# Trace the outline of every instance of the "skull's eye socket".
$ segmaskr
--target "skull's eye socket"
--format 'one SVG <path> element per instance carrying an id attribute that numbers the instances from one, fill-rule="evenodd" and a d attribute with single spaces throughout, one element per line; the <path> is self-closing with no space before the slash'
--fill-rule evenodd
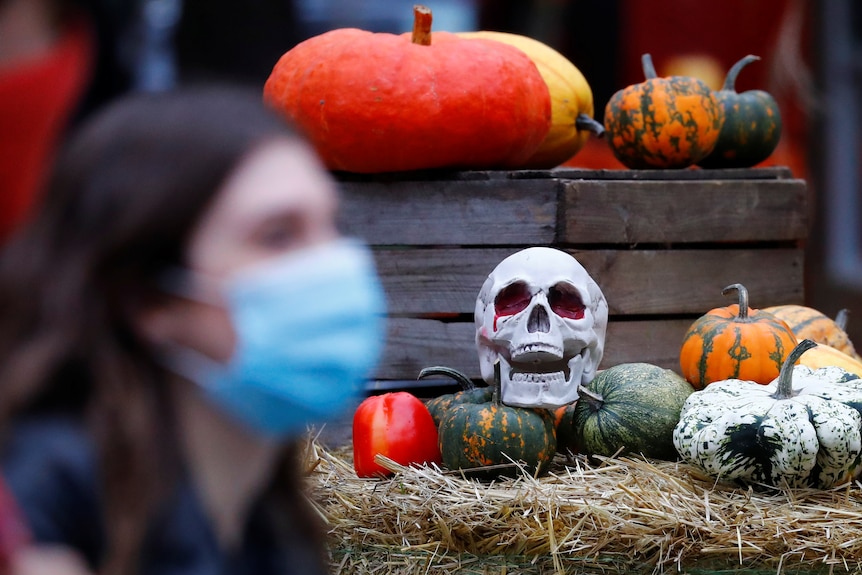
<path id="1" fill-rule="evenodd" d="M 551 288 L 548 295 L 550 307 L 554 313 L 561 317 L 571 319 L 583 319 L 585 312 L 585 306 L 578 292 L 575 287 L 569 284 L 559 283 Z"/>
<path id="2" fill-rule="evenodd" d="M 504 316 L 513 315 L 522 311 L 527 308 L 531 300 L 531 294 L 527 285 L 522 282 L 516 282 L 506 287 L 499 292 L 495 299 L 495 309 L 498 316 Z"/>

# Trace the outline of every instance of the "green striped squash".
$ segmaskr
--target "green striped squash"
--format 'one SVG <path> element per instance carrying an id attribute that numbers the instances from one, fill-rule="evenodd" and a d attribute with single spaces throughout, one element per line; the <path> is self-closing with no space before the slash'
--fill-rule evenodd
<path id="1" fill-rule="evenodd" d="M 463 403 L 455 405 L 448 410 L 441 421 L 438 434 L 443 464 L 450 469 L 468 471 L 470 476 L 489 479 L 499 476 L 512 477 L 522 472 L 512 462 L 520 462 L 532 474 L 541 474 L 546 471 L 556 452 L 556 440 L 553 414 L 548 410 L 539 408 L 535 409 L 508 406 L 491 401 L 477 404 Z"/>
<path id="2" fill-rule="evenodd" d="M 678 456 L 673 441 L 673 431 L 678 422 L 682 406 L 694 389 L 686 380 L 671 370 L 647 363 L 628 363 L 614 366 L 599 372 L 587 387 L 581 386 L 573 420 L 574 430 L 578 451 L 583 454 L 609 456 L 626 453 L 639 453 L 647 457 L 666 460 L 676 460 Z"/>
<path id="3" fill-rule="evenodd" d="M 451 406 L 442 416 L 438 430 L 438 438 L 443 464 L 450 469 L 465 471 L 469 476 L 481 479 L 493 479 L 500 476 L 513 477 L 523 473 L 515 462 L 536 476 L 546 472 L 556 452 L 555 418 L 552 412 L 548 409 L 507 406 L 500 401 L 499 364 L 495 367 L 496 375 L 491 398 L 483 403 L 459 403 Z"/>
<path id="4" fill-rule="evenodd" d="M 778 105 L 773 96 L 763 90 L 751 90 L 740 93 L 736 92 L 735 85 L 737 76 L 744 67 L 760 58 L 751 54 L 735 63 L 726 76 L 725 82 L 721 90 L 714 92 L 725 117 L 717 142 L 711 153 L 698 163 L 700 167 L 715 169 L 751 167 L 767 159 L 778 145 L 782 130 L 782 121 Z"/>

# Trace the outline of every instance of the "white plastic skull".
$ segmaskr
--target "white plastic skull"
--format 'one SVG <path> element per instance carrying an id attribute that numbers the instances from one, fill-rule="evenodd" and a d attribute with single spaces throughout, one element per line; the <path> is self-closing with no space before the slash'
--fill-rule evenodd
<path id="1" fill-rule="evenodd" d="M 598 285 L 574 257 L 563 251 L 546 247 L 532 247 L 520 251 L 502 260 L 485 281 L 477 299 L 475 311 L 476 341 L 482 377 L 489 384 L 493 383 L 495 362 L 500 361 L 501 401 L 511 406 L 552 408 L 576 401 L 578 384 L 588 383 L 594 378 L 603 354 L 608 315 L 608 304 Z"/>

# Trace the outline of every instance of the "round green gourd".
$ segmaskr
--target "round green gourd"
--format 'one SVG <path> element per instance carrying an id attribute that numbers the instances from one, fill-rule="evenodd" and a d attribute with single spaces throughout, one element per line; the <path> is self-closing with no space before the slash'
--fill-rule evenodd
<path id="1" fill-rule="evenodd" d="M 753 90 L 737 93 L 735 89 L 735 81 L 740 71 L 750 63 L 760 59 L 758 56 L 749 55 L 734 64 L 727 74 L 723 88 L 714 93 L 724 113 L 724 121 L 715 146 L 708 156 L 698 163 L 699 167 L 711 169 L 751 167 L 767 159 L 778 145 L 782 130 L 782 122 L 780 113 L 776 100 L 768 93 L 761 90 Z"/>
<path id="2" fill-rule="evenodd" d="M 666 460 L 676 460 L 678 456 L 672 437 L 683 404 L 694 389 L 687 381 L 673 371 L 646 363 L 630 363 L 616 365 L 598 373 L 587 387 L 581 386 L 573 422 L 578 451 L 587 455 L 611 456 L 624 453 L 639 453 L 647 457 Z"/>
<path id="3" fill-rule="evenodd" d="M 534 409 L 509 406 L 500 403 L 499 382 L 494 385 L 491 400 L 481 403 L 461 403 L 453 405 L 443 414 L 438 430 L 439 443 L 443 464 L 450 469 L 466 471 L 472 478 L 493 479 L 499 476 L 514 477 L 522 472 L 512 462 L 520 462 L 532 473 L 540 475 L 546 471 L 556 452 L 556 441 L 553 412 L 539 408 Z"/>

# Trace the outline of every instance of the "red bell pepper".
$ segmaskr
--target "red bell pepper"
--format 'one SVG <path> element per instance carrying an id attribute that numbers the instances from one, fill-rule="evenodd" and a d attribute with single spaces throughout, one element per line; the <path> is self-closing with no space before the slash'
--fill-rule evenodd
<path id="1" fill-rule="evenodd" d="M 354 412 L 353 426 L 354 467 L 358 477 L 388 476 L 392 473 L 374 462 L 375 455 L 380 454 L 389 458 L 402 465 L 436 463 L 441 462 L 441 455 L 438 443 L 438 432 L 429 411 L 422 401 L 408 392 L 391 392 L 366 398 Z"/>

